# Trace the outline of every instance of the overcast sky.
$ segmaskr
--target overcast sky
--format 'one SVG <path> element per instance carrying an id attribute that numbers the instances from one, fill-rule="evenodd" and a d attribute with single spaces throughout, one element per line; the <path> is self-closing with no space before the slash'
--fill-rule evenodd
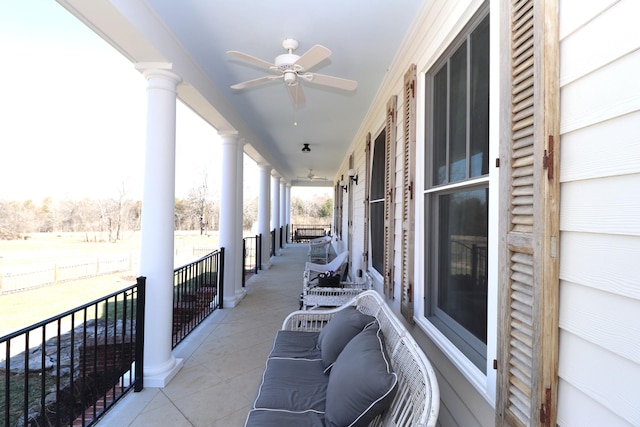
<path id="1" fill-rule="evenodd" d="M 123 182 L 133 198 L 141 198 L 144 155 L 146 108 L 146 81 L 131 63 L 53 0 L 1 0 L 0 5 L 0 80 L 3 88 L 0 98 L 0 199 L 40 201 L 44 197 L 116 197 Z M 178 101 L 176 192 L 178 197 L 185 197 L 189 189 L 199 185 L 205 172 L 213 181 L 219 172 L 220 146 L 216 131 Z"/>

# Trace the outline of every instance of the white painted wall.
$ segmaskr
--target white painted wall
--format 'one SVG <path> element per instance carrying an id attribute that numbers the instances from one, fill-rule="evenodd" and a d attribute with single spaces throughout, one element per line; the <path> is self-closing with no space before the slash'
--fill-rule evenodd
<path id="1" fill-rule="evenodd" d="M 640 275 L 638 268 L 640 260 L 640 131 L 640 33 L 637 29 L 640 3 L 636 0 L 586 2 L 579 0 L 562 0 L 560 4 L 561 72 L 561 160 L 560 345 L 558 426 L 640 426 Z"/>

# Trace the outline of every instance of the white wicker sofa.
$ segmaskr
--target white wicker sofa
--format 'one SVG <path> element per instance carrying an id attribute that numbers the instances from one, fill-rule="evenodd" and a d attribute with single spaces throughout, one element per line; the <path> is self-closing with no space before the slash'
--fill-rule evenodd
<path id="1" fill-rule="evenodd" d="M 346 305 L 330 310 L 302 310 L 291 313 L 285 320 L 282 328 L 277 334 L 254 402 L 245 422 L 245 427 L 320 426 L 436 426 L 439 409 L 439 390 L 436 378 L 430 363 L 415 341 L 376 291 L 369 290 L 359 294 Z"/>

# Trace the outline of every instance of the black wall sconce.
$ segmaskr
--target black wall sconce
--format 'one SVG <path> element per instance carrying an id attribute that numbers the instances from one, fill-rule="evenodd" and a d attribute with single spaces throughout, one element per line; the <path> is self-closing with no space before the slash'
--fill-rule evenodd
<path id="1" fill-rule="evenodd" d="M 357 185 L 358 183 L 358 175 L 356 170 L 354 169 L 349 169 L 348 171 L 349 179 Z"/>
<path id="2" fill-rule="evenodd" d="M 348 192 L 348 183 L 344 180 L 344 176 L 342 175 L 341 175 L 339 183 L 338 183 L 341 188 L 346 192 Z"/>

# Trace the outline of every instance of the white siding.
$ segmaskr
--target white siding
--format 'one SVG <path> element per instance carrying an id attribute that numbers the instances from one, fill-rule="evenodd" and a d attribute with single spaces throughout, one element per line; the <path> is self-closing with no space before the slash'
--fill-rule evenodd
<path id="1" fill-rule="evenodd" d="M 640 14 L 640 2 L 633 0 L 587 2 L 575 0 L 560 0 L 561 67 L 561 147 L 560 334 L 560 343 L 558 425 L 563 426 L 613 426 L 640 425 L 640 275 L 637 270 L 640 257 L 640 115 L 640 33 L 637 29 L 637 18 Z"/>

